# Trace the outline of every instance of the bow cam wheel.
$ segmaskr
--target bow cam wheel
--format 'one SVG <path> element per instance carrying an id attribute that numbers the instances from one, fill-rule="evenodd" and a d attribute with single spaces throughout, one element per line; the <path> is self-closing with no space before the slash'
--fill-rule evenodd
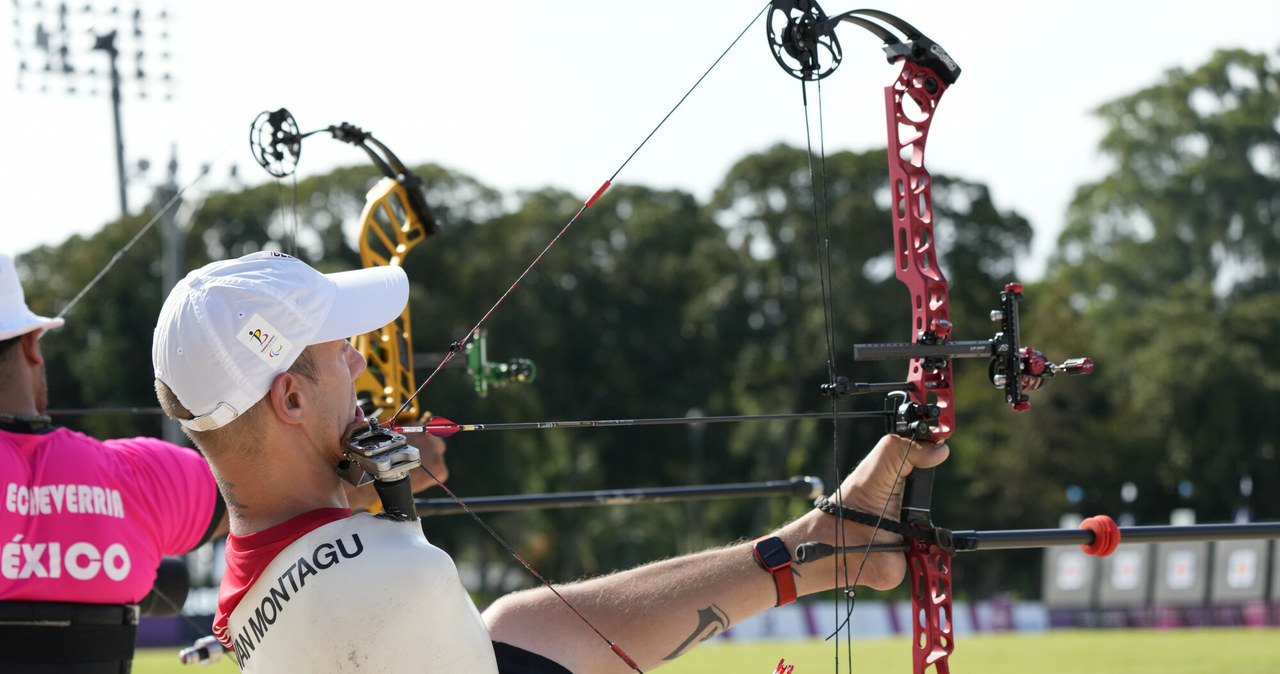
<path id="1" fill-rule="evenodd" d="M 291 175 L 295 170 L 300 154 L 302 137 L 295 119 L 287 109 L 282 108 L 275 111 L 263 111 L 251 125 L 250 144 L 255 160 L 272 176 L 279 178 Z"/>
<path id="2" fill-rule="evenodd" d="M 830 75 L 841 62 L 842 50 L 825 13 L 816 3 L 809 0 L 774 0 L 767 16 L 766 25 L 770 48 L 778 64 L 791 76 L 806 81 L 815 81 Z"/>

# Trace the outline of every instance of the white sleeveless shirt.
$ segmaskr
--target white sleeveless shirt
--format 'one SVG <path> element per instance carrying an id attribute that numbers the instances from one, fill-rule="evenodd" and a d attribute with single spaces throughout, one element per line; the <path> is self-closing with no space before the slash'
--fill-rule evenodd
<path id="1" fill-rule="evenodd" d="M 427 541 L 418 522 L 395 522 L 366 513 L 331 521 L 302 535 L 271 559 L 228 615 L 224 641 L 232 642 L 241 670 L 248 673 L 309 672 L 386 672 L 497 674 L 495 658 L 490 636 L 449 555 Z"/>

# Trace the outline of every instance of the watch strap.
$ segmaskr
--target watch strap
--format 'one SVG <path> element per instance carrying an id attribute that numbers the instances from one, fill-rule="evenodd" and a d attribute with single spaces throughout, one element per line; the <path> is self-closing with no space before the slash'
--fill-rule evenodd
<path id="1" fill-rule="evenodd" d="M 774 580 L 777 600 L 775 606 L 782 606 L 794 602 L 797 597 L 797 590 L 791 566 L 792 562 L 789 551 L 787 551 L 781 538 L 769 536 L 756 540 L 753 545 L 753 554 L 758 564 L 772 575 Z M 771 567 L 766 564 L 764 558 L 758 549 L 761 544 L 770 541 L 777 541 L 776 546 L 786 552 L 787 558 L 785 562 Z"/>

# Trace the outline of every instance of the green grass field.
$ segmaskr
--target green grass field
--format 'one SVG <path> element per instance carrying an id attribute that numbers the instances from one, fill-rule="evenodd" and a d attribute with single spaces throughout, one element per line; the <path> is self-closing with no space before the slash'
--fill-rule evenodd
<path id="1" fill-rule="evenodd" d="M 1082 672 L 1131 674 L 1274 674 L 1280 671 L 1280 629 L 1241 629 L 1197 629 L 1156 631 L 1134 630 L 1075 630 L 1033 634 L 1005 634 L 962 637 L 949 663 L 957 674 L 1078 674 Z M 836 667 L 833 646 L 820 641 L 780 642 L 745 644 L 715 641 L 660 669 L 665 674 L 770 674 L 780 658 L 795 666 L 794 674 L 845 673 L 848 660 L 842 646 L 839 671 Z M 912 671 L 908 640 L 855 641 L 852 646 L 853 671 L 863 673 Z M 190 668 L 179 665 L 174 650 L 140 650 L 133 669 L 135 674 L 160 674 L 237 672 L 235 665 L 226 660 L 210 667 Z"/>

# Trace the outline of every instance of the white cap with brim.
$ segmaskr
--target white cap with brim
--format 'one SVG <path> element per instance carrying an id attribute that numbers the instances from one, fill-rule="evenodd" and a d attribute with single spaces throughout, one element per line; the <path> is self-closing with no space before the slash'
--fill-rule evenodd
<path id="1" fill-rule="evenodd" d="M 0 342 L 37 330 L 42 333 L 46 330 L 62 326 L 65 321 L 61 318 L 50 318 L 34 314 L 25 303 L 25 296 L 12 259 L 9 255 L 0 253 Z"/>
<path id="2" fill-rule="evenodd" d="M 155 329 L 152 352 L 155 377 L 164 382 L 195 418 L 180 421 L 186 428 L 200 432 L 222 427 L 251 407 L 267 393 L 275 377 L 288 369 L 306 346 L 367 333 L 389 324 L 404 311 L 408 296 L 408 282 L 403 268 L 384 266 L 323 275 L 301 261 L 283 253 L 259 252 L 236 259 L 212 263 L 190 273 L 174 287 L 164 304 Z"/>

